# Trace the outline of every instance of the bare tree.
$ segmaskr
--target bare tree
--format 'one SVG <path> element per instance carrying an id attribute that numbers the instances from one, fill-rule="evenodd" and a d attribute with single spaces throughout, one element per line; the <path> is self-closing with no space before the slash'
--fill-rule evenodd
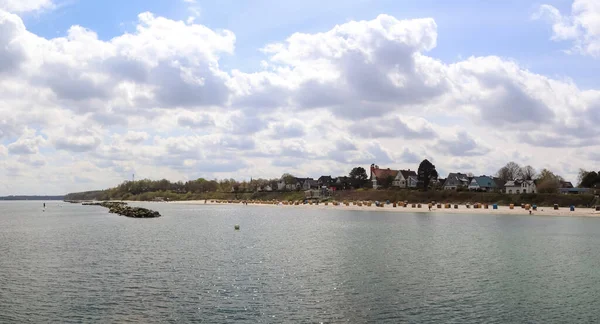
<path id="1" fill-rule="evenodd" d="M 526 180 L 530 180 L 534 179 L 537 173 L 535 169 L 532 166 L 528 165 L 526 166 L 521 168 L 520 172 L 523 179 Z"/>
<path id="2" fill-rule="evenodd" d="M 522 170 L 519 164 L 516 163 L 511 161 L 501 168 L 498 171 L 496 175 L 499 178 L 504 181 L 514 180 L 514 179 L 523 177 Z"/>
<path id="3" fill-rule="evenodd" d="M 561 181 L 565 180 L 560 176 L 555 174 L 547 169 L 543 169 L 537 177 L 539 185 L 537 186 L 540 193 L 553 193 L 557 192 L 557 191 L 560 186 Z"/>

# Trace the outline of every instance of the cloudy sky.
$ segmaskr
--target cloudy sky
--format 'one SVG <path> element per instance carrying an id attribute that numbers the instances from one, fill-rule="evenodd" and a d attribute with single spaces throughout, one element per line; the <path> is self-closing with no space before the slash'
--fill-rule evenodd
<path id="1" fill-rule="evenodd" d="M 114 186 L 136 174 L 136 178 L 167 179 L 278 177 L 286 171 L 298 176 L 342 175 L 356 165 L 416 169 L 423 158 L 430 158 L 443 177 L 449 172 L 493 173 L 509 161 L 550 169 L 575 182 L 578 168 L 600 169 L 600 2 L 596 0 L 501 0 L 495 1 L 379 0 L 284 1 L 184 0 L 0 0 L 0 194 L 59 194 Z"/>

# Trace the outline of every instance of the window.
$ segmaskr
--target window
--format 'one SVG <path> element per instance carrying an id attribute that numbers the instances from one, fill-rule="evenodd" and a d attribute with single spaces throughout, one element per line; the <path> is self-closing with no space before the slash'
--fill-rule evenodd
<path id="1" fill-rule="evenodd" d="M 508 193 L 511 194 L 512 194 L 512 189 L 508 190 Z"/>
<path id="2" fill-rule="evenodd" d="M 524 194 L 528 191 L 525 189 L 524 188 L 522 193 L 524 193 Z"/>
<path id="3" fill-rule="evenodd" d="M 520 192 L 520 190 L 517 189 L 516 192 L 518 195 Z"/>

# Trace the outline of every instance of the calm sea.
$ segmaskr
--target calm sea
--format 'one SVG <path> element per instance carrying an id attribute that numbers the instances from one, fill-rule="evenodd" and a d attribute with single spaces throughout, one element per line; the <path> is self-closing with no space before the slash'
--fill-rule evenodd
<path id="1" fill-rule="evenodd" d="M 189 206 L 160 203 L 147 205 L 164 215 L 157 219 L 132 219 L 109 214 L 104 208 L 49 201 L 42 211 L 42 202 L 0 202 L 0 323 L 124 323 L 128 322 L 151 323 L 342 323 L 587 323 L 600 321 L 600 219 L 476 215 L 404 214 L 247 206 Z M 234 224 L 240 224 L 241 231 L 233 231 Z"/>

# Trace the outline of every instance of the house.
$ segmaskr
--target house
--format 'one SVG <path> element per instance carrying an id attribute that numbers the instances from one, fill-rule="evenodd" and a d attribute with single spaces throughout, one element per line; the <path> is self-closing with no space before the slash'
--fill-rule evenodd
<path id="1" fill-rule="evenodd" d="M 333 186 L 334 187 L 338 190 L 343 190 L 350 189 L 352 185 L 352 179 L 346 176 L 341 176 L 337 178 L 336 178 L 334 183 Z"/>
<path id="2" fill-rule="evenodd" d="M 488 192 L 497 190 L 497 185 L 493 178 L 486 176 L 477 176 L 479 177 L 474 177 L 469 184 L 468 188 L 469 190 L 484 191 Z"/>
<path id="3" fill-rule="evenodd" d="M 450 173 L 446 179 L 444 183 L 443 188 L 445 190 L 455 190 L 459 188 L 467 188 L 472 180 L 465 174 L 459 173 Z"/>
<path id="4" fill-rule="evenodd" d="M 370 170 L 370 179 L 373 185 L 373 189 L 377 189 L 388 182 L 389 179 L 391 179 L 392 183 L 389 184 L 393 186 L 393 181 L 395 180 L 399 171 L 397 170 L 385 169 L 381 169 L 376 165 L 372 163 Z"/>
<path id="5" fill-rule="evenodd" d="M 537 193 L 537 188 L 535 182 L 532 180 L 525 180 L 518 179 L 514 180 L 506 181 L 505 188 L 505 193 L 509 194 L 532 193 Z"/>
<path id="6" fill-rule="evenodd" d="M 293 180 L 286 184 L 286 190 L 294 191 L 295 190 L 299 190 L 302 188 L 305 181 L 311 179 L 309 178 L 300 178 L 294 177 Z"/>
<path id="7" fill-rule="evenodd" d="M 302 189 L 304 190 L 317 189 L 319 188 L 318 181 L 315 180 L 311 178 L 307 178 L 303 181 L 302 185 Z"/>
<path id="8" fill-rule="evenodd" d="M 286 183 L 286 179 L 280 179 L 277 183 L 277 188 L 279 191 L 286 190 L 290 191 L 297 190 L 301 189 L 303 184 L 306 179 L 302 178 L 297 178 L 293 177 L 295 178 L 290 178 Z"/>
<path id="9" fill-rule="evenodd" d="M 407 170 L 399 170 L 397 174 L 392 183 L 392 186 L 396 187 L 405 188 L 416 188 L 417 186 L 417 175 L 415 171 Z"/>
<path id="10" fill-rule="evenodd" d="M 323 188 L 324 187 L 328 188 L 332 187 L 336 180 L 337 179 L 333 178 L 329 175 L 330 176 L 322 176 L 318 178 L 317 182 L 319 186 L 319 187 Z"/>

